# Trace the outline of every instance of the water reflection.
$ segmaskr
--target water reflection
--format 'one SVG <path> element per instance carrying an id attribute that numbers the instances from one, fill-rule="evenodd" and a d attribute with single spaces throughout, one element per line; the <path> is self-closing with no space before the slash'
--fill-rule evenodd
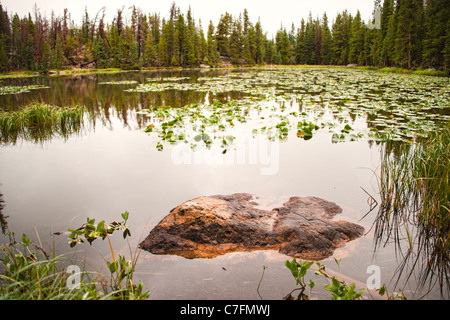
<path id="1" fill-rule="evenodd" d="M 0 226 L 3 234 L 5 235 L 7 230 L 8 230 L 7 217 L 3 215 L 4 204 L 3 195 L 4 194 L 0 193 Z"/>
<path id="2" fill-rule="evenodd" d="M 314 143 L 295 137 L 297 121 L 291 122 L 295 131 L 279 145 L 280 170 L 274 176 L 262 176 L 259 169 L 249 163 L 230 165 L 175 165 L 171 159 L 171 151 L 177 146 L 169 145 L 160 153 L 153 147 L 154 137 L 141 132 L 152 119 L 138 111 L 159 106 L 170 106 L 176 108 L 196 104 L 212 106 L 215 100 L 225 103 L 247 97 L 247 92 L 206 92 L 178 90 L 134 93 L 123 91 L 136 85 L 105 85 L 101 82 L 128 80 L 146 84 L 148 78 L 189 76 L 185 83 L 194 83 L 199 76 L 215 77 L 230 74 L 229 70 L 213 70 L 203 73 L 198 71 L 180 72 L 131 72 L 115 74 L 98 74 L 2 80 L 2 85 L 23 85 L 38 84 L 50 87 L 24 94 L 0 96 L 0 104 L 3 109 L 18 110 L 34 100 L 60 106 L 84 105 L 99 125 L 85 136 L 76 136 L 66 141 L 52 140 L 42 149 L 26 143 L 20 146 L 5 147 L 1 156 L 2 173 L 8 204 L 8 213 L 17 228 L 27 229 L 33 223 L 45 229 L 51 224 L 59 223 L 55 230 L 60 231 L 84 221 L 86 216 L 115 218 L 118 213 L 129 210 L 132 214 L 134 234 L 144 234 L 175 206 L 197 196 L 213 194 L 229 194 L 241 191 L 278 199 L 287 196 L 317 196 L 341 204 L 346 218 L 356 222 L 367 210 L 367 195 L 361 191 L 361 185 L 370 192 L 371 179 L 380 159 L 379 141 L 371 139 L 349 143 L 331 143 L 329 131 L 339 132 L 346 123 L 354 128 L 377 129 L 395 125 L 390 115 L 401 115 L 401 108 L 389 108 L 394 100 L 390 99 L 392 79 L 386 86 L 378 85 L 380 77 L 374 77 L 374 82 L 351 79 L 346 72 L 326 72 L 319 74 L 309 71 L 301 83 L 293 87 L 287 84 L 294 79 L 289 72 L 265 72 L 262 79 L 253 78 L 256 86 L 278 89 L 269 101 L 258 101 L 261 106 L 276 106 L 276 112 L 255 109 L 257 119 L 264 116 L 253 128 L 247 123 L 247 129 L 261 129 L 270 118 L 276 125 L 284 120 L 285 113 L 307 114 L 314 123 L 322 127 L 319 133 L 314 132 Z M 188 262 L 180 259 L 142 255 L 141 275 L 153 291 L 152 298 L 179 298 L 247 298 L 253 294 L 261 276 L 258 271 L 254 283 L 252 279 L 263 264 L 268 266 L 267 253 L 254 254 L 234 254 L 210 261 L 197 260 Z M 367 276 L 364 266 L 372 264 L 372 240 L 366 237 L 355 243 L 355 248 L 346 258 L 346 272 L 364 282 Z M 282 298 L 293 285 L 283 266 L 285 257 L 277 255 L 268 268 L 266 298 Z M 386 267 L 386 275 L 397 267 L 397 261 L 392 260 L 392 250 L 379 253 L 377 263 Z M 409 111 L 402 119 L 409 117 L 419 123 L 418 119 Z M 381 108 L 375 108 L 375 101 L 382 101 Z M 307 82 L 315 76 L 317 80 L 314 85 Z M 444 116 L 448 109 L 437 108 Z M 347 98 L 344 89 L 352 90 Z M 339 88 L 340 83 L 346 84 L 347 88 Z M 443 94 L 443 102 L 449 94 Z M 226 265 L 227 273 L 221 269 Z"/>
<path id="3" fill-rule="evenodd" d="M 443 297 L 448 298 L 450 291 L 449 279 L 450 275 L 450 261 L 449 250 L 450 246 L 449 233 L 450 219 L 448 205 L 449 200 L 448 193 L 449 160 L 448 153 L 449 147 L 450 127 L 447 127 L 441 134 L 437 134 L 425 144 L 416 145 L 385 143 L 381 151 L 382 161 L 380 171 L 379 183 L 381 201 L 374 224 L 374 250 L 389 244 L 394 244 L 400 262 L 397 271 L 397 284 L 403 277 L 407 283 L 412 277 L 417 277 L 420 289 L 424 288 L 431 290 L 435 285 L 439 287 Z"/>
<path id="4" fill-rule="evenodd" d="M 236 92 L 210 94 L 203 92 L 170 90 L 156 93 L 144 93 L 138 94 L 125 92 L 124 90 L 137 85 L 134 84 L 114 85 L 101 84 L 105 82 L 127 80 L 145 83 L 147 78 L 158 78 L 175 76 L 180 77 L 185 76 L 191 78 L 186 82 L 192 82 L 204 74 L 199 71 L 181 72 L 160 71 L 162 72 L 129 72 L 114 74 L 81 74 L 69 76 L 40 77 L 17 79 L 2 79 L 2 86 L 12 85 L 17 86 L 25 86 L 33 84 L 45 85 L 50 88 L 35 90 L 25 94 L 12 94 L 0 96 L 0 104 L 3 109 L 16 110 L 24 106 L 37 101 L 59 106 L 68 106 L 81 105 L 85 106 L 97 116 L 108 116 L 108 110 L 114 108 L 124 121 L 127 121 L 127 111 L 137 111 L 147 108 L 164 105 L 176 108 L 191 104 L 198 104 L 211 103 L 217 100 L 224 102 L 234 99 L 243 98 L 244 94 Z M 230 72 L 226 70 L 208 72 L 207 75 L 212 77 L 226 74 Z"/>

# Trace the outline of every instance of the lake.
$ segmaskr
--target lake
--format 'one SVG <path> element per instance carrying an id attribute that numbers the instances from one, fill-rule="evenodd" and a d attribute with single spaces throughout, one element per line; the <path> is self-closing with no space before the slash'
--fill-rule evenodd
<path id="1" fill-rule="evenodd" d="M 0 106 L 7 110 L 17 110 L 34 101 L 60 106 L 85 105 L 87 110 L 84 129 L 67 137 L 54 137 L 40 142 L 21 140 L 0 146 L 0 186 L 9 228 L 18 235 L 25 233 L 61 254 L 84 259 L 88 270 L 107 269 L 103 259 L 110 260 L 109 246 L 105 240 L 70 248 L 66 236 L 51 234 L 82 226 L 87 217 L 108 222 L 120 219 L 121 212 L 130 211 L 129 224 L 132 236 L 127 244 L 119 235 L 112 238 L 116 254 L 130 255 L 158 222 L 179 204 L 200 196 L 245 192 L 253 195 L 261 208 L 273 208 L 281 205 L 293 196 L 315 196 L 337 203 L 344 211 L 333 220 L 346 220 L 364 226 L 366 234 L 336 250 L 333 256 L 321 261 L 330 273 L 342 274 L 348 281 L 364 288 L 369 277 L 368 266 L 380 266 L 382 284 L 391 285 L 399 262 L 392 244 L 382 248 L 374 255 L 372 225 L 376 212 L 369 213 L 371 196 L 378 200 L 377 173 L 381 164 L 383 143 L 388 139 L 407 144 L 424 137 L 450 119 L 449 78 L 386 74 L 347 68 L 311 68 L 271 68 L 232 70 L 201 70 L 130 72 L 2 79 L 0 85 L 11 89 L 0 91 Z M 231 253 L 211 259 L 187 259 L 172 255 L 154 255 L 141 250 L 135 277 L 144 282 L 151 299 L 260 299 L 281 299 L 295 287 L 295 281 L 283 262 L 290 258 L 273 250 Z M 330 299 L 329 292 L 322 290 L 327 280 L 311 273 L 309 277 L 318 283 L 311 296 L 317 299 Z M 417 291 L 412 281 L 400 287 L 407 298 L 420 298 L 424 292 Z M 439 298 L 438 289 L 426 295 L 429 299 Z M 334 258 L 341 259 L 339 271 Z"/>

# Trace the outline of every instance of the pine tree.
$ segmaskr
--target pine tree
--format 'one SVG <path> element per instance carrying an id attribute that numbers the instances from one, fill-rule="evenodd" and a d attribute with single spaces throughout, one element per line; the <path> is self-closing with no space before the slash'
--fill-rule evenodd
<path id="1" fill-rule="evenodd" d="M 201 63 L 215 65 L 222 57 L 229 58 L 236 64 L 246 63 L 295 64 L 335 64 L 344 65 L 348 63 L 382 66 L 396 66 L 406 68 L 420 67 L 450 70 L 450 6 L 447 0 L 375 0 L 375 8 L 381 8 L 380 30 L 372 28 L 372 22 L 366 25 L 358 11 L 354 18 L 345 10 L 337 15 L 330 28 L 326 11 L 321 20 L 312 18 L 311 13 L 306 21 L 302 19 L 300 27 L 296 30 L 294 24 L 287 30 L 281 27 L 273 39 L 268 39 L 259 21 L 253 24 L 246 9 L 237 19 L 225 11 L 216 26 L 210 21 L 207 31 L 203 32 L 200 19 L 197 25 L 190 7 L 185 16 L 173 2 L 167 19 L 161 19 L 159 14 L 144 15 L 139 8 L 132 5 L 129 19 L 125 19 L 124 8 L 120 9 L 112 22 L 105 21 L 105 8 L 99 10 L 94 19 L 90 19 L 86 8 L 79 28 L 73 21 L 67 8 L 59 18 L 52 12 L 50 19 L 42 16 L 36 5 L 33 12 L 21 19 L 16 13 L 10 18 L 0 3 L 0 67 L 2 71 L 21 68 L 35 70 L 81 64 L 86 66 L 93 59 L 98 67 L 135 65 L 146 66 L 195 66 Z"/>
<path id="2" fill-rule="evenodd" d="M 260 21 L 258 21 L 255 25 L 255 48 L 254 59 L 257 64 L 262 64 L 265 60 L 265 48 L 266 36 L 264 35 Z"/>
<path id="3" fill-rule="evenodd" d="M 446 34 L 446 38 L 444 52 L 444 64 L 443 69 L 447 71 L 447 74 L 450 74 L 450 18 L 447 23 Z"/>
<path id="4" fill-rule="evenodd" d="M 266 47 L 265 52 L 266 50 L 265 60 L 267 64 L 279 64 L 280 62 L 279 56 L 277 50 L 276 44 L 274 40 L 275 39 L 271 39 L 267 41 L 266 42 Z"/>
<path id="5" fill-rule="evenodd" d="M 253 27 L 250 21 L 247 9 L 244 9 L 243 14 L 243 21 L 242 44 L 242 57 L 244 61 L 248 64 L 253 64 L 254 62 L 252 51 L 252 48 L 254 52 L 254 32 Z"/>
<path id="6" fill-rule="evenodd" d="M 447 27 L 450 15 L 450 4 L 448 0 L 428 0 L 425 10 L 426 28 L 426 34 L 424 39 L 423 62 L 423 66 L 438 69 L 443 69 L 445 66 L 445 59 L 446 45 L 449 35 Z"/>
<path id="7" fill-rule="evenodd" d="M 138 64 L 142 66 L 144 58 L 143 57 L 145 50 L 145 44 L 146 36 L 148 32 L 149 28 L 147 20 L 147 16 L 139 12 L 138 19 L 137 41 L 138 45 Z"/>
<path id="8" fill-rule="evenodd" d="M 321 36 L 321 53 L 320 51 L 321 59 L 321 64 L 328 65 L 331 63 L 331 53 L 332 37 L 330 29 L 329 30 L 328 19 L 326 13 L 324 13 L 322 18 L 321 31 L 322 35 Z"/>
<path id="9" fill-rule="evenodd" d="M 188 43 L 187 36 L 187 27 L 186 27 L 183 14 L 180 13 L 177 18 L 175 27 L 173 55 L 171 61 L 171 65 L 176 66 L 186 66 L 187 64 L 186 59 L 187 61 L 187 49 Z"/>
<path id="10" fill-rule="evenodd" d="M 383 43 L 384 51 L 386 52 L 385 61 L 386 61 L 384 65 L 387 66 L 394 66 L 396 62 L 395 52 L 395 48 L 397 29 L 397 8 L 390 17 L 388 27 L 385 38 Z"/>
<path id="11" fill-rule="evenodd" d="M 321 54 L 322 48 L 321 50 L 322 41 L 321 36 L 322 38 L 322 33 L 320 21 L 318 19 L 314 20 L 314 46 L 315 60 L 315 64 L 322 65 Z"/>
<path id="12" fill-rule="evenodd" d="M 304 19 L 301 19 L 301 24 L 299 29 L 298 27 L 296 38 L 296 45 L 295 50 L 296 64 L 306 64 L 306 57 L 304 51 L 304 46 L 306 29 L 306 25 Z"/>
<path id="13" fill-rule="evenodd" d="M 239 19 L 234 19 L 233 23 L 233 27 L 231 32 L 230 41 L 230 55 L 231 63 L 234 64 L 240 64 L 240 60 L 242 57 L 243 42 L 242 39 L 242 26 L 241 19 L 239 16 Z"/>
<path id="14" fill-rule="evenodd" d="M 356 15 L 352 22 L 351 29 L 351 34 L 349 42 L 349 63 L 356 64 L 363 64 L 364 58 L 362 49 L 364 48 L 365 38 L 364 26 L 362 24 L 361 16 L 359 10 L 358 10 Z"/>
<path id="15" fill-rule="evenodd" d="M 30 70 L 34 69 L 34 45 L 32 40 L 31 35 L 28 35 L 26 42 L 23 49 L 24 55 L 24 60 L 25 64 L 24 65 L 26 69 Z"/>
<path id="16" fill-rule="evenodd" d="M 89 16 L 87 11 L 87 7 L 85 7 L 85 13 L 82 20 L 81 35 L 81 43 L 86 45 L 90 39 L 90 31 L 89 33 L 90 27 L 90 23 Z"/>
<path id="17" fill-rule="evenodd" d="M 162 29 L 158 46 L 159 65 L 162 66 L 169 66 L 172 58 L 172 53 L 173 41 L 171 41 L 172 35 L 173 27 L 171 27 L 171 22 L 166 23 L 164 19 L 162 21 Z M 171 45 L 172 42 L 172 47 Z"/>
<path id="18" fill-rule="evenodd" d="M 376 64 L 380 66 L 388 66 L 390 61 L 389 56 L 389 52 L 388 35 L 391 18 L 394 13 L 394 0 L 384 0 L 382 9 L 381 10 L 381 28 L 378 34 L 378 38 L 379 38 L 378 42 L 380 45 L 377 51 Z"/>
<path id="19" fill-rule="evenodd" d="M 145 66 L 155 66 L 156 64 L 156 58 L 157 60 L 155 46 L 152 32 L 148 32 L 147 35 L 145 43 L 144 63 Z"/>
<path id="20" fill-rule="evenodd" d="M 195 24 L 192 15 L 190 7 L 189 8 L 186 17 L 187 22 L 186 29 L 186 64 L 189 66 L 193 66 L 197 65 L 199 58 L 199 43 L 196 30 Z"/>
<path id="21" fill-rule="evenodd" d="M 231 63 L 234 64 L 240 64 L 240 60 L 242 57 L 243 50 L 242 29 L 242 24 L 240 16 L 238 19 L 234 19 L 233 24 L 232 30 L 229 43 L 230 47 L 229 56 L 230 54 Z"/>
<path id="22" fill-rule="evenodd" d="M 0 5 L 0 35 L 3 36 L 4 43 L 5 49 L 8 53 L 10 48 L 11 42 L 11 26 L 7 11 L 4 11 L 1 4 Z"/>
<path id="23" fill-rule="evenodd" d="M 107 65 L 107 57 L 105 48 L 103 40 L 101 37 L 97 37 L 94 47 L 94 57 L 96 65 L 96 68 L 105 68 Z"/>
<path id="24" fill-rule="evenodd" d="M 207 59 L 210 64 L 214 64 L 217 63 L 218 59 L 218 52 L 215 37 L 214 25 L 212 21 L 211 20 L 208 27 L 207 40 Z"/>
<path id="25" fill-rule="evenodd" d="M 137 68 L 139 61 L 139 45 L 138 41 L 133 41 L 131 45 L 130 52 L 130 58 L 131 64 L 133 68 Z"/>
<path id="26" fill-rule="evenodd" d="M 223 14 L 225 15 L 221 15 L 221 17 L 217 26 L 215 40 L 216 38 L 217 49 L 220 55 L 228 57 L 229 55 L 229 37 L 231 32 L 232 22 L 232 18 L 230 14 L 228 13 Z"/>
<path id="27" fill-rule="evenodd" d="M 58 35 L 53 55 L 53 63 L 52 63 L 54 68 L 62 68 L 66 63 L 66 59 L 64 55 L 63 46 L 63 44 L 61 40 L 60 39 L 61 35 Z"/>
<path id="28" fill-rule="evenodd" d="M 174 40 L 174 44 L 173 53 L 171 61 L 171 66 L 177 67 L 180 66 L 180 59 L 181 55 L 180 50 L 180 33 L 178 29 L 178 27 L 175 31 Z"/>
<path id="29" fill-rule="evenodd" d="M 0 71 L 3 72 L 9 71 L 10 66 L 9 59 L 7 55 L 7 49 L 6 40 L 6 36 L 2 34 L 0 34 Z"/>
<path id="30" fill-rule="evenodd" d="M 314 21 L 313 21 L 311 13 L 309 13 L 308 21 L 307 22 L 305 28 L 304 38 L 303 39 L 302 54 L 304 61 L 307 64 L 312 65 L 316 63 L 315 38 L 316 31 L 315 30 L 316 27 Z"/>
<path id="31" fill-rule="evenodd" d="M 199 22 L 199 33 L 198 37 L 199 41 L 199 62 L 200 62 L 207 65 L 209 64 L 209 61 L 207 55 L 208 48 L 202 25 L 200 20 Z"/>
<path id="32" fill-rule="evenodd" d="M 159 15 L 155 13 L 155 14 L 149 17 L 149 23 L 150 31 L 152 34 L 153 39 L 155 46 L 159 43 L 160 37 L 160 27 L 161 23 Z"/>
<path id="33" fill-rule="evenodd" d="M 119 49 L 120 43 L 120 38 L 117 25 L 119 24 L 112 22 L 114 23 L 110 26 L 109 35 L 109 42 L 110 46 L 109 51 L 110 56 L 112 59 L 112 67 L 118 68 L 121 64 L 121 61 L 122 57 L 120 47 Z"/>
<path id="34" fill-rule="evenodd" d="M 348 49 L 349 41 L 349 31 L 351 24 L 351 17 L 346 10 L 342 13 L 338 13 L 338 14 L 333 24 L 332 28 L 333 42 L 332 40 L 333 64 L 344 65 L 348 64 L 348 60 L 349 48 Z"/>
<path id="35" fill-rule="evenodd" d="M 410 69 L 414 66 L 418 66 L 421 60 L 422 42 L 421 26 L 423 22 L 423 0 L 397 0 L 397 28 L 395 48 L 396 61 L 398 66 Z"/>
<path id="36" fill-rule="evenodd" d="M 1 3 L 0 6 L 0 71 L 4 72 L 5 71 L 9 71 L 11 66 L 9 56 L 11 49 L 11 28 L 10 23 L 7 12 L 3 10 Z"/>
<path id="37" fill-rule="evenodd" d="M 42 58 L 40 64 L 40 70 L 38 70 L 42 73 L 46 73 L 50 70 L 49 69 L 53 67 L 52 62 L 53 61 L 52 52 L 50 46 L 47 41 L 44 41 L 43 48 L 43 53 Z"/>
<path id="38" fill-rule="evenodd" d="M 286 30 L 286 29 L 281 28 L 283 29 L 278 30 L 275 40 L 276 40 L 277 55 L 277 59 L 278 63 L 285 65 L 288 65 L 291 61 L 290 41 Z"/>
<path id="39" fill-rule="evenodd" d="M 20 69 L 22 64 L 23 64 L 23 56 L 21 38 L 21 29 L 22 25 L 19 17 L 16 13 L 13 17 L 11 28 L 11 66 L 15 69 Z"/>

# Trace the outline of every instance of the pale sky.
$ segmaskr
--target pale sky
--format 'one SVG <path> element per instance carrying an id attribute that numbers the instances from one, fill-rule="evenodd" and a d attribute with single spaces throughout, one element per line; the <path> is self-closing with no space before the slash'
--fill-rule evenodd
<path id="1" fill-rule="evenodd" d="M 252 0 L 223 0 L 219 1 L 193 0 L 178 0 L 174 2 L 180 7 L 181 12 L 185 14 L 190 6 L 195 20 L 200 20 L 205 29 L 211 19 L 216 27 L 222 13 L 228 12 L 237 17 L 246 8 L 249 13 L 250 19 L 253 24 L 260 20 L 264 31 L 267 31 L 269 38 L 283 25 L 289 31 L 293 22 L 297 29 L 302 18 L 306 19 L 311 11 L 313 19 L 320 17 L 326 12 L 330 22 L 335 18 L 336 14 L 346 9 L 354 16 L 359 9 L 363 20 L 368 21 L 372 14 L 374 6 L 374 0 L 346 0 L 342 1 L 330 0 L 273 0 L 269 1 L 263 0 L 258 1 Z M 52 9 L 57 16 L 62 16 L 64 8 L 67 8 L 76 25 L 80 25 L 86 7 L 90 18 L 94 18 L 96 14 L 102 7 L 106 7 L 106 20 L 109 24 L 117 13 L 118 9 L 124 8 L 124 16 L 130 18 L 132 9 L 127 9 L 134 5 L 145 13 L 160 13 L 162 18 L 167 17 L 173 0 L 65 0 L 58 1 L 52 0 L 0 0 L 4 10 L 11 14 L 17 13 L 21 18 L 29 12 L 33 14 L 35 3 L 43 16 L 50 18 Z"/>

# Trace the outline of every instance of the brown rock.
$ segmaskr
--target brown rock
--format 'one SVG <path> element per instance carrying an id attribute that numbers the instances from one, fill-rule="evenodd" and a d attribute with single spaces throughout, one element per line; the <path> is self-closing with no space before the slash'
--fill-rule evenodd
<path id="1" fill-rule="evenodd" d="M 189 258 L 210 258 L 234 251 L 275 250 L 290 256 L 311 260 L 320 260 L 332 255 L 335 249 L 362 235 L 364 231 L 363 227 L 346 221 L 330 221 L 334 216 L 342 212 L 341 208 L 334 203 L 315 197 L 293 197 L 281 207 L 269 211 L 255 208 L 256 203 L 252 201 L 252 195 L 243 193 L 230 195 L 204 196 L 183 203 L 174 209 L 153 229 L 145 240 L 139 244 L 141 248 L 155 254 L 174 254 Z"/>

